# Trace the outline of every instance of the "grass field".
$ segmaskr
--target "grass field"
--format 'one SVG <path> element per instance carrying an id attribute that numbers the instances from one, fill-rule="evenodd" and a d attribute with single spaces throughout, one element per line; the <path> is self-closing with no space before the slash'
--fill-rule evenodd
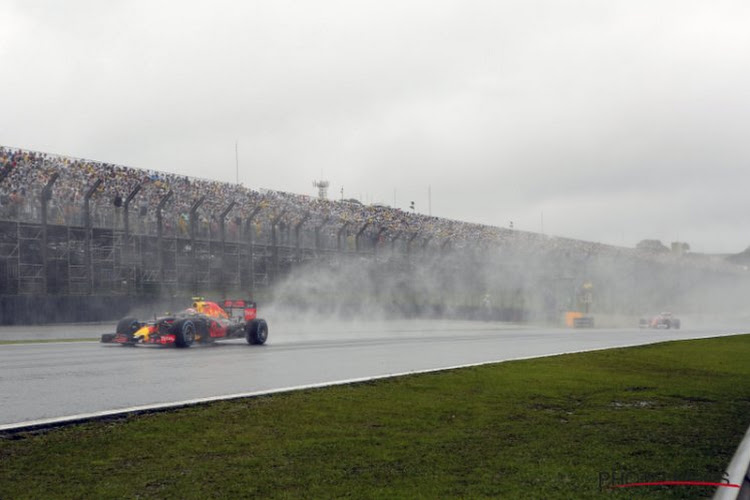
<path id="1" fill-rule="evenodd" d="M 0 439 L 0 498 L 240 498 L 244 497 L 365 498 L 701 498 L 713 495 L 714 488 L 673 486 L 609 489 L 613 475 L 617 484 L 645 479 L 671 479 L 719 482 L 750 421 L 750 335 L 746 335 L 551 357 L 249 399 L 81 425 Z"/>

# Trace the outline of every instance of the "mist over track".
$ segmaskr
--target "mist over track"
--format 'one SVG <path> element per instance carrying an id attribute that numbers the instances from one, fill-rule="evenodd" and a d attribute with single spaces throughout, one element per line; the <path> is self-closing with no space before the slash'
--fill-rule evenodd
<path id="1" fill-rule="evenodd" d="M 0 346 L 0 425 L 198 399 L 371 377 L 563 353 L 652 343 L 671 340 L 712 337 L 746 332 L 742 327 L 690 327 L 680 330 L 601 329 L 583 330 L 523 327 L 500 323 L 436 320 L 414 320 L 410 321 L 305 323 L 281 322 L 271 324 L 271 335 L 266 346 L 254 348 L 239 340 L 204 347 L 196 346 L 189 349 L 164 348 L 145 346 L 133 348 L 91 342 L 7 345 Z M 35 327 L 39 337 L 49 329 L 62 336 L 79 337 L 79 327 Z"/>

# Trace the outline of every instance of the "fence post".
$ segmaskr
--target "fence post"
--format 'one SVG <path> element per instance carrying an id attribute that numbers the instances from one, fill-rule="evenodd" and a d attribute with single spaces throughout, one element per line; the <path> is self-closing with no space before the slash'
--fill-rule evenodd
<path id="1" fill-rule="evenodd" d="M 227 216 L 237 203 L 233 200 L 227 207 L 227 208 L 220 213 L 220 231 L 222 255 L 221 258 L 221 264 L 220 285 L 222 294 L 222 298 L 226 298 L 225 260 L 226 252 L 226 234 L 225 221 Z"/>
<path id="2" fill-rule="evenodd" d="M 345 231 L 349 224 L 349 222 L 345 222 L 339 230 L 338 229 L 337 236 L 337 249 L 341 254 L 342 252 L 341 237 L 344 231 Z"/>
<path id="3" fill-rule="evenodd" d="M 371 223 L 367 221 L 357 233 L 355 237 L 355 249 L 358 254 L 360 251 L 360 239 L 365 230 L 369 227 Z"/>
<path id="4" fill-rule="evenodd" d="M 446 252 L 452 248 L 452 242 L 450 238 L 447 238 L 441 245 L 440 247 L 443 254 L 448 253 Z"/>
<path id="5" fill-rule="evenodd" d="M 310 212 L 306 212 L 302 218 L 295 226 L 295 233 L 296 255 L 296 259 L 297 263 L 301 263 L 301 249 L 300 232 L 301 228 L 306 221 L 310 218 Z"/>
<path id="6" fill-rule="evenodd" d="M 225 221 L 228 214 L 234 207 L 237 203 L 234 201 L 232 201 L 225 210 L 220 213 L 220 228 L 222 247 L 222 251 L 224 252 L 224 248 L 226 238 L 225 229 Z"/>
<path id="7" fill-rule="evenodd" d="M 407 249 L 406 247 L 407 252 L 407 256 L 411 256 L 411 247 L 412 243 L 419 235 L 418 231 L 417 233 L 412 234 L 412 235 L 407 241 Z"/>
<path id="8" fill-rule="evenodd" d="M 196 200 L 191 207 L 189 214 L 190 233 L 191 243 L 191 259 L 193 270 L 193 294 L 199 294 L 198 286 L 199 268 L 197 260 L 196 242 L 197 222 L 197 211 L 205 200 L 205 196 L 202 196 Z"/>
<path id="9" fill-rule="evenodd" d="M 163 236 L 163 228 L 162 211 L 166 203 L 170 200 L 174 193 L 170 190 L 160 201 L 156 208 L 157 226 L 157 249 L 158 259 L 159 281 L 159 289 L 161 290 L 164 285 L 165 280 L 164 267 Z"/>
<path id="10" fill-rule="evenodd" d="M 250 292 L 252 295 L 255 291 L 254 252 L 254 237 L 252 225 L 252 221 L 257 214 L 263 208 L 257 205 L 246 219 L 244 226 L 246 230 L 246 239 L 248 246 L 248 268 L 250 280 Z"/>
<path id="11" fill-rule="evenodd" d="M 279 254 L 279 246 L 277 234 L 277 226 L 280 221 L 285 214 L 288 209 L 282 209 L 278 216 L 272 219 L 272 269 L 273 273 L 272 277 L 272 281 L 275 281 L 280 273 Z"/>
<path id="12" fill-rule="evenodd" d="M 125 199 L 122 207 L 123 211 L 123 225 L 124 235 L 121 240 L 120 247 L 121 251 L 118 260 L 121 272 L 123 267 L 123 261 L 129 266 L 134 265 L 135 245 L 135 239 L 134 237 L 131 246 L 131 239 L 129 221 L 129 207 L 131 202 L 141 189 L 141 184 L 136 184 Z M 125 292 L 129 295 L 133 293 L 136 289 L 138 280 L 137 277 L 137 269 L 134 268 L 132 278 L 128 280 L 128 286 Z"/>
<path id="13" fill-rule="evenodd" d="M 423 253 L 426 253 L 427 248 L 429 244 L 433 238 L 433 236 L 429 236 L 423 240 L 422 247 Z"/>
<path id="14" fill-rule="evenodd" d="M 380 238 L 382 235 L 387 229 L 386 227 L 381 227 L 376 235 L 373 240 L 373 253 L 377 253 L 378 251 L 378 245 Z"/>
<path id="15" fill-rule="evenodd" d="M 52 196 L 52 192 L 53 186 L 59 177 L 59 173 L 54 173 L 48 182 L 42 190 L 40 197 L 41 205 L 42 231 L 42 244 L 41 249 L 42 265 L 43 293 L 48 295 L 48 238 L 47 217 L 48 203 Z"/>
<path id="16" fill-rule="evenodd" d="M 87 286 L 89 295 L 93 294 L 94 284 L 94 272 L 92 262 L 91 249 L 92 227 L 90 215 L 90 200 L 94 193 L 102 183 L 102 181 L 99 177 L 87 191 L 84 196 L 84 217 L 85 239 L 85 245 L 84 249 L 85 255 L 85 261 L 87 276 Z"/>
<path id="17" fill-rule="evenodd" d="M 141 184 L 137 184 L 134 188 L 125 199 L 123 206 L 124 211 L 123 216 L 124 232 L 127 240 L 129 236 L 129 206 L 131 202 L 141 189 Z"/>
<path id="18" fill-rule="evenodd" d="M 393 252 L 395 251 L 395 247 L 397 240 L 398 240 L 402 237 L 403 233 L 402 232 L 398 232 L 392 237 L 391 242 L 391 252 Z"/>
<path id="19" fill-rule="evenodd" d="M 326 216 L 323 221 L 319 225 L 315 226 L 315 240 L 314 245 L 315 243 L 315 249 L 316 253 L 319 252 L 321 244 L 320 239 L 320 232 L 323 227 L 328 223 L 331 217 L 330 216 Z"/>

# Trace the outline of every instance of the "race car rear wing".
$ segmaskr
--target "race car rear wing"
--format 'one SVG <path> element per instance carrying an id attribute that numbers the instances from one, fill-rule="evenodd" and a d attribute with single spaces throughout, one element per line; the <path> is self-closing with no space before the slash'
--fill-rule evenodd
<path id="1" fill-rule="evenodd" d="M 235 318 L 242 317 L 246 322 L 256 318 L 257 314 L 257 306 L 255 302 L 248 300 L 238 299 L 226 299 L 221 304 L 223 308 L 231 317 Z"/>

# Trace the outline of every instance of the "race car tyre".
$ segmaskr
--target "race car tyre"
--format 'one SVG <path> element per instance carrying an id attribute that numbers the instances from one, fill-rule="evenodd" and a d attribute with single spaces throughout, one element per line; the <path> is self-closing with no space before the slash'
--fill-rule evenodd
<path id="1" fill-rule="evenodd" d="M 260 318 L 256 320 L 253 320 L 246 325 L 246 339 L 249 345 L 261 345 L 266 342 L 268 335 L 268 327 L 266 322 Z"/>
<path id="2" fill-rule="evenodd" d="M 671 327 L 671 323 L 670 321 L 666 321 L 665 323 L 665 327 L 666 329 L 670 329 Z"/>
<path id="3" fill-rule="evenodd" d="M 127 317 L 120 320 L 117 325 L 116 329 L 116 333 L 130 336 L 138 330 L 140 326 L 140 324 L 136 318 L 131 317 Z"/>
<path id="4" fill-rule="evenodd" d="M 680 325 L 680 320 L 674 320 L 673 323 L 673 327 L 676 329 L 680 329 L 681 323 Z"/>
<path id="5" fill-rule="evenodd" d="M 185 348 L 193 344 L 196 336 L 196 326 L 194 322 L 190 320 L 186 320 L 177 326 L 175 334 L 175 346 Z"/>

